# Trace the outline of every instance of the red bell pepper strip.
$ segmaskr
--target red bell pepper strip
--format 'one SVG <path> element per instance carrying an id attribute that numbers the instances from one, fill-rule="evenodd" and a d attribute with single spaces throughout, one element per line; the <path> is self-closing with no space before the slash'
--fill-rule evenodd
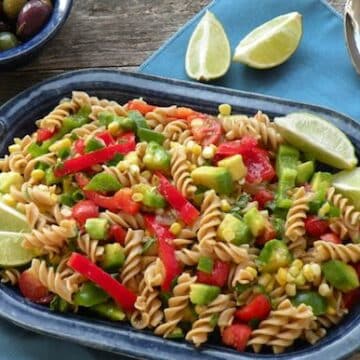
<path id="1" fill-rule="evenodd" d="M 60 177 L 78 172 L 87 169 L 92 166 L 106 162 L 112 159 L 116 153 L 122 154 L 126 154 L 131 151 L 135 150 L 135 136 L 136 135 L 132 134 L 132 138 L 127 142 L 111 145 L 103 149 L 91 152 L 75 158 L 66 160 L 58 167 L 54 171 L 55 176 Z"/>
<path id="2" fill-rule="evenodd" d="M 117 242 L 119 243 L 123 246 L 125 245 L 126 231 L 126 230 L 119 225 L 117 224 L 113 224 L 110 228 L 110 238 L 114 239 L 116 243 Z"/>
<path id="3" fill-rule="evenodd" d="M 74 150 L 76 154 L 83 155 L 85 154 L 85 141 L 83 139 L 79 139 L 75 141 L 74 146 Z"/>
<path id="4" fill-rule="evenodd" d="M 114 144 L 115 142 L 114 138 L 112 136 L 109 131 L 105 131 L 96 135 L 96 138 L 103 140 L 106 146 L 108 146 Z"/>
<path id="5" fill-rule="evenodd" d="M 134 310 L 134 306 L 137 296 L 131 291 L 89 260 L 89 259 L 82 255 L 75 252 L 71 254 L 71 255 L 67 263 L 67 265 L 77 272 L 81 274 L 88 279 L 96 284 L 112 297 L 124 310 L 130 312 Z"/>
<path id="6" fill-rule="evenodd" d="M 186 224 L 190 225 L 194 223 L 198 218 L 200 214 L 198 210 L 177 190 L 177 188 L 170 183 L 165 176 L 158 172 L 156 174 L 159 179 L 158 191 L 163 195 L 168 202 L 179 214 L 181 218 Z"/>
<path id="7" fill-rule="evenodd" d="M 156 222 L 155 217 L 147 214 L 144 218 L 145 220 L 145 225 L 148 231 L 156 237 L 158 241 L 159 251 L 159 255 L 162 262 L 165 268 L 165 278 L 161 288 L 165 291 L 170 291 L 172 282 L 181 272 L 181 268 L 176 258 L 175 252 L 175 248 L 172 244 L 173 236 L 167 227 L 160 224 Z"/>
<path id="8" fill-rule="evenodd" d="M 37 142 L 41 142 L 45 141 L 49 139 L 56 133 L 56 129 L 52 130 L 47 129 L 43 128 L 41 128 L 37 130 L 36 135 L 37 133 L 36 139 L 37 137 Z"/>
<path id="9" fill-rule="evenodd" d="M 239 309 L 235 313 L 235 317 L 239 320 L 244 322 L 248 322 L 254 319 L 259 320 L 263 320 L 267 318 L 271 310 L 271 304 L 267 296 L 263 294 L 259 294 L 252 299 L 248 304 Z"/>

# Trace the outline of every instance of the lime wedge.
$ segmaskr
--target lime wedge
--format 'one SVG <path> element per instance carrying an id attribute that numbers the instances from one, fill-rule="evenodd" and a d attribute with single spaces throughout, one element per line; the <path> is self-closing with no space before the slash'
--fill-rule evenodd
<path id="1" fill-rule="evenodd" d="M 30 232 L 31 230 L 26 218 L 23 214 L 5 204 L 0 201 L 0 231 L 24 232 Z"/>
<path id="2" fill-rule="evenodd" d="M 196 27 L 190 39 L 186 53 L 185 66 L 188 76 L 194 79 L 207 81 L 218 78 L 225 74 L 230 66 L 231 60 L 231 53 L 229 41 L 222 25 L 212 13 L 207 11 Z"/>
<path id="3" fill-rule="evenodd" d="M 0 266 L 5 267 L 16 266 L 20 266 L 29 263 L 34 256 L 32 252 L 22 247 L 23 235 L 22 233 L 18 233 L 10 232 L 0 231 Z"/>
<path id="4" fill-rule="evenodd" d="M 333 176 L 333 184 L 336 189 L 341 193 L 350 199 L 355 207 L 360 211 L 360 168 L 358 167 L 349 171 L 345 170 L 338 173 Z"/>
<path id="5" fill-rule="evenodd" d="M 279 16 L 269 21 L 258 27 L 248 34 L 237 46 L 233 60 L 247 65 L 254 68 L 263 69 L 268 69 L 283 63 L 295 52 L 300 42 L 302 35 L 302 16 L 297 12 L 292 12 L 287 14 Z"/>
<path id="6" fill-rule="evenodd" d="M 313 114 L 307 113 L 293 113 L 283 117 L 275 118 L 274 122 L 277 126 L 279 131 L 288 142 L 301 150 L 310 153 L 318 160 L 339 169 L 351 169 L 357 164 L 357 160 L 354 148 L 351 142 L 343 132 L 325 120 Z"/>

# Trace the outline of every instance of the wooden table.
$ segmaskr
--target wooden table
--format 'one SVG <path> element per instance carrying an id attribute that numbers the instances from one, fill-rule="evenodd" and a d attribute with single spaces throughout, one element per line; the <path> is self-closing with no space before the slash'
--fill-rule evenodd
<path id="1" fill-rule="evenodd" d="M 0 104 L 19 92 L 41 80 L 66 71 L 83 68 L 100 67 L 127 70 L 134 70 L 174 32 L 204 6 L 208 4 L 211 0 L 154 0 L 74 0 L 74 5 L 71 15 L 58 36 L 52 40 L 35 61 L 28 65 L 15 71 L 0 73 Z M 346 0 L 328 0 L 341 13 Z M 351 360 L 360 360 L 360 354 L 352 356 Z"/>

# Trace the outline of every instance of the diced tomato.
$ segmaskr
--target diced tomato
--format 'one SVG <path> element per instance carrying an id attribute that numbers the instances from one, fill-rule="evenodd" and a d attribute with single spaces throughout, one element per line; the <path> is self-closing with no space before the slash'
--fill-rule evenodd
<path id="1" fill-rule="evenodd" d="M 200 116 L 195 118 L 202 121 L 202 125 L 197 127 L 192 126 L 192 132 L 195 140 L 205 146 L 211 144 L 215 144 L 219 141 L 222 131 L 220 123 L 215 118 L 208 116 Z"/>
<path id="2" fill-rule="evenodd" d="M 342 294 L 342 298 L 344 306 L 348 309 L 352 308 L 355 305 L 360 303 L 360 289 L 358 286 L 358 288 Z"/>
<path id="3" fill-rule="evenodd" d="M 192 109 L 187 107 L 178 107 L 176 110 L 176 112 L 175 117 L 179 119 L 185 119 L 185 120 L 189 118 L 189 117 L 196 116 L 198 113 Z"/>
<path id="4" fill-rule="evenodd" d="M 35 274 L 29 269 L 21 273 L 19 280 L 19 287 L 21 292 L 23 296 L 34 302 L 40 303 L 44 303 L 44 299 L 48 301 L 50 295 L 48 289 L 43 285 Z"/>
<path id="5" fill-rule="evenodd" d="M 271 304 L 267 296 L 263 294 L 259 294 L 252 299 L 251 302 L 239 309 L 235 313 L 235 317 L 239 320 L 244 322 L 248 322 L 254 319 L 259 320 L 263 320 L 267 318 L 271 310 Z"/>
<path id="6" fill-rule="evenodd" d="M 265 243 L 271 240 L 276 239 L 277 232 L 276 231 L 272 224 L 268 221 L 267 220 L 265 228 L 261 235 L 256 238 L 256 244 L 260 246 L 266 245 L 265 244 Z"/>
<path id="7" fill-rule="evenodd" d="M 77 203 L 72 209 L 72 215 L 79 225 L 81 225 L 85 224 L 86 220 L 90 218 L 97 218 L 99 215 L 99 209 L 98 207 L 93 201 L 89 200 L 82 200 Z"/>
<path id="8" fill-rule="evenodd" d="M 253 200 L 258 202 L 259 208 L 263 210 L 268 202 L 273 200 L 274 198 L 274 194 L 270 191 L 265 189 L 261 189 L 254 195 Z"/>
<path id="9" fill-rule="evenodd" d="M 266 181 L 270 181 L 277 175 L 270 161 L 269 154 L 267 151 L 259 148 L 253 148 L 252 151 L 245 154 L 243 154 L 243 160 L 245 165 L 247 169 L 246 181 L 250 183 L 258 183 Z"/>
<path id="10" fill-rule="evenodd" d="M 83 139 L 79 139 L 75 141 L 74 145 L 74 149 L 76 153 L 81 155 L 85 154 L 85 141 Z"/>
<path id="11" fill-rule="evenodd" d="M 221 143 L 218 147 L 214 159 L 216 162 L 226 157 L 232 156 L 238 154 L 242 155 L 250 152 L 253 148 L 257 147 L 258 143 L 254 137 L 249 136 L 245 136 L 240 140 L 236 140 L 228 142 Z"/>
<path id="12" fill-rule="evenodd" d="M 56 130 L 51 130 L 43 128 L 39 129 L 38 128 L 36 135 L 37 133 L 37 140 L 38 142 L 42 142 L 47 140 L 51 138 L 56 132 Z"/>
<path id="13" fill-rule="evenodd" d="M 323 235 L 320 236 L 320 239 L 324 241 L 330 242 L 336 244 L 341 244 L 342 242 L 340 238 L 337 234 L 330 232 L 332 233 L 327 233 Z"/>
<path id="14" fill-rule="evenodd" d="M 126 232 L 121 226 L 117 224 L 113 224 L 110 228 L 110 238 L 114 239 L 114 240 L 122 245 L 125 245 Z"/>
<path id="15" fill-rule="evenodd" d="M 103 140 L 106 146 L 108 146 L 115 143 L 115 141 L 113 137 L 112 136 L 109 131 L 105 131 L 96 135 L 96 138 Z"/>
<path id="16" fill-rule="evenodd" d="M 312 237 L 319 238 L 323 235 L 327 233 L 329 229 L 329 225 L 327 220 L 325 220 L 321 219 L 315 215 L 311 215 L 306 218 L 304 222 L 305 224 L 305 229 L 308 235 Z"/>
<path id="17" fill-rule="evenodd" d="M 234 324 L 225 328 L 222 334 L 222 342 L 226 345 L 234 348 L 239 351 L 244 351 L 247 345 L 247 343 L 250 337 L 252 330 L 250 327 L 244 324 Z"/>
<path id="18" fill-rule="evenodd" d="M 213 269 L 211 274 L 210 274 L 200 271 L 197 272 L 197 277 L 199 282 L 201 283 L 222 287 L 227 283 L 229 273 L 230 269 L 230 265 L 227 263 L 217 260 L 214 263 Z"/>
<path id="19" fill-rule="evenodd" d="M 133 215 L 137 214 L 139 211 L 141 206 L 139 202 L 135 202 L 132 198 L 133 193 L 131 189 L 129 188 L 122 188 L 117 192 L 115 193 L 114 198 L 115 203 L 125 212 L 130 214 Z"/>
<path id="20" fill-rule="evenodd" d="M 149 112 L 153 111 L 155 108 L 156 107 L 148 104 L 144 101 L 140 99 L 135 99 L 128 102 L 128 110 L 135 110 L 139 111 L 142 115 L 144 115 Z"/>

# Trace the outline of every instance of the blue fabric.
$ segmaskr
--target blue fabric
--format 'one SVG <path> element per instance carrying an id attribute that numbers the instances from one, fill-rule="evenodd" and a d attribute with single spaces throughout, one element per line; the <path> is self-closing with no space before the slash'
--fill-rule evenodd
<path id="1" fill-rule="evenodd" d="M 222 23 L 228 36 L 233 50 L 244 36 L 257 26 L 276 16 L 294 11 L 300 12 L 303 16 L 303 37 L 299 47 L 289 61 L 276 68 L 268 70 L 254 70 L 238 63 L 232 63 L 231 67 L 226 76 L 210 84 L 285 98 L 297 101 L 321 105 L 346 114 L 360 121 L 360 107 L 357 102 L 360 94 L 360 78 L 352 67 L 345 44 L 342 19 L 340 15 L 327 5 L 325 1 L 315 0 L 215 0 L 208 7 L 218 18 Z M 204 9 L 180 30 L 162 47 L 141 66 L 139 70 L 144 73 L 185 80 L 189 80 L 185 72 L 184 65 L 185 53 L 190 36 L 203 13 Z"/>

